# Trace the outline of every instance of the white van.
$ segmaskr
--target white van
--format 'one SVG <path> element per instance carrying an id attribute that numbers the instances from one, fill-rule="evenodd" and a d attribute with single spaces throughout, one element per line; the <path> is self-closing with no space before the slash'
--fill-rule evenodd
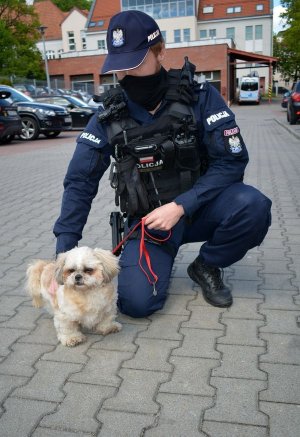
<path id="1" fill-rule="evenodd" d="M 255 76 L 250 77 L 246 76 L 245 76 L 241 78 L 240 86 L 240 90 L 239 94 L 238 103 L 247 102 L 253 102 L 259 104 L 260 102 L 261 96 L 259 86 L 259 77 Z"/>

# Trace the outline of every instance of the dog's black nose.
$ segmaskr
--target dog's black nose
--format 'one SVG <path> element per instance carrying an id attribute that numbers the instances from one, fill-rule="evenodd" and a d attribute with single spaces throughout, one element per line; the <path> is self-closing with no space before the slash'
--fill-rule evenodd
<path id="1" fill-rule="evenodd" d="M 75 281 L 80 281 L 82 279 L 82 275 L 80 274 L 76 274 L 75 277 Z"/>

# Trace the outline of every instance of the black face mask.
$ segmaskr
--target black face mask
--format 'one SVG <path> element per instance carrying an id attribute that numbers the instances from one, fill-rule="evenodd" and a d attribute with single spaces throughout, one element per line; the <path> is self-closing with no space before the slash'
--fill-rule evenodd
<path id="1" fill-rule="evenodd" d="M 157 74 L 145 76 L 136 76 L 126 75 L 122 80 L 118 80 L 120 85 L 124 90 L 130 99 L 134 102 L 142 106 L 149 111 L 154 110 L 161 101 L 168 87 L 168 79 L 167 72 L 162 66 L 160 70 Z"/>

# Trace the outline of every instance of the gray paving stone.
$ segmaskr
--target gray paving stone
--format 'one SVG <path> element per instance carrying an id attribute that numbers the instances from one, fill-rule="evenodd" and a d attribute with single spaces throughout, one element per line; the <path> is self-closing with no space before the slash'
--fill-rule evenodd
<path id="1" fill-rule="evenodd" d="M 216 339 L 220 336 L 221 332 L 218 330 L 210 330 L 187 328 L 181 328 L 180 331 L 184 336 L 182 346 L 172 352 L 172 356 L 195 357 L 204 358 L 219 359 L 220 355 L 215 349 Z"/>
<path id="2" fill-rule="evenodd" d="M 175 367 L 170 381 L 165 383 L 160 386 L 160 393 L 174 393 L 190 395 L 209 396 L 213 396 L 215 392 L 215 389 L 209 385 L 210 373 L 213 368 L 219 365 L 219 361 L 209 359 L 185 357 L 170 357 L 169 362 Z"/>
<path id="3" fill-rule="evenodd" d="M 300 331 L 297 325 L 297 318 L 300 314 L 300 311 L 270 310 L 264 310 L 264 314 L 266 315 L 267 321 L 267 325 L 260 328 L 260 333 L 265 332 L 271 333 L 286 334 L 299 334 L 300 336 Z"/>
<path id="4" fill-rule="evenodd" d="M 12 316 L 16 314 L 17 308 L 17 307 L 25 301 L 25 298 L 21 296 L 1 296 L 0 301 L 0 315 L 5 315 Z"/>
<path id="5" fill-rule="evenodd" d="M 137 345 L 134 343 L 136 338 L 138 334 L 142 333 L 149 328 L 144 325 L 138 325 L 122 323 L 122 330 L 116 335 L 111 335 L 102 337 L 102 339 L 93 343 L 91 347 L 94 349 L 103 349 L 120 351 L 125 352 L 130 352 L 134 353 L 137 349 Z M 117 319 L 120 320 L 120 318 Z"/>
<path id="6" fill-rule="evenodd" d="M 101 387 L 94 385 L 90 385 L 74 383 L 68 383 L 64 385 L 64 391 L 66 394 L 64 401 L 60 405 L 55 413 L 46 416 L 40 423 L 41 426 L 65 429 L 69 431 L 80 431 L 94 433 L 100 428 L 100 423 L 94 418 L 104 400 L 114 395 L 115 393 L 115 388 L 111 387 Z"/>
<path id="7" fill-rule="evenodd" d="M 43 355 L 42 360 L 51 361 L 75 363 L 79 363 L 85 364 L 88 360 L 87 352 L 92 345 L 96 342 L 99 336 L 94 335 L 89 335 L 87 341 L 78 345 L 75 347 L 65 347 L 59 343 L 55 348 L 51 347 L 51 350 Z"/>
<path id="8" fill-rule="evenodd" d="M 188 295 L 187 296 L 183 295 L 169 294 L 165 304 L 163 308 L 155 314 L 176 315 L 185 316 L 189 316 L 190 312 L 190 311 L 187 310 L 187 306 L 191 301 L 191 300 L 195 298 Z"/>
<path id="9" fill-rule="evenodd" d="M 159 371 L 164 372 L 172 372 L 173 368 L 167 361 L 169 356 L 174 348 L 176 348 L 180 345 L 180 341 L 163 340 L 147 338 L 137 338 L 136 343 L 139 347 L 134 357 L 130 359 L 123 363 L 122 367 L 126 368 Z"/>
<path id="10" fill-rule="evenodd" d="M 190 278 L 186 277 L 182 277 L 184 278 L 175 278 L 170 280 L 169 291 L 170 293 L 174 294 L 187 295 L 192 296 L 197 294 L 197 293 L 193 288 L 193 283 Z"/>
<path id="11" fill-rule="evenodd" d="M 234 267 L 234 273 L 230 279 L 247 281 L 248 280 L 260 280 L 259 276 L 258 275 L 258 271 L 256 266 L 245 266 L 237 264 L 235 264 Z"/>
<path id="12" fill-rule="evenodd" d="M 266 260 L 275 260 L 280 261 L 285 264 L 289 261 L 291 260 L 291 258 L 288 249 L 284 247 L 280 248 L 269 248 L 271 249 L 264 248 L 263 251 L 263 255 L 262 259 L 265 261 Z"/>
<path id="13" fill-rule="evenodd" d="M 102 422 L 102 426 L 100 431 L 97 435 L 100 437 L 140 437 L 144 429 L 150 426 L 155 420 L 154 415 L 141 414 L 115 411 L 111 411 L 102 409 L 98 415 L 98 419 Z"/>
<path id="14" fill-rule="evenodd" d="M 81 371 L 70 376 L 69 381 L 89 384 L 113 386 L 118 387 L 121 382 L 121 378 L 118 376 L 117 372 L 123 361 L 131 358 L 132 354 L 127 352 L 103 350 L 98 350 L 90 349 L 87 354 L 90 359 Z"/>
<path id="15" fill-rule="evenodd" d="M 6 322 L 5 322 L 3 326 L 7 328 L 22 329 L 32 330 L 36 327 L 36 323 L 39 318 L 42 314 L 35 308 L 30 307 L 26 306 L 22 306 L 24 307 L 19 307 L 15 315 L 12 317 Z"/>
<path id="16" fill-rule="evenodd" d="M 4 374 L 0 374 L 0 404 L 2 404 L 5 399 L 14 389 L 23 385 L 27 383 L 28 379 L 27 377 L 23 377 L 12 375 L 12 376 Z M 1 419 L 0 421 L 0 430 L 1 428 Z M 1 410 L 3 410 L 2 406 L 1 408 L 0 406 Z"/>
<path id="17" fill-rule="evenodd" d="M 258 305 L 262 304 L 264 299 L 257 299 L 253 298 L 249 299 L 241 298 L 234 298 L 234 304 L 229 308 L 222 313 L 222 320 L 228 318 L 262 320 L 264 319 L 263 315 L 258 313 Z"/>
<path id="18" fill-rule="evenodd" d="M 168 436 L 177 437 L 181 437 L 186 436 L 193 437 L 206 436 L 199 429 L 199 425 L 202 416 L 205 409 L 212 405 L 212 399 L 203 397 L 193 396 L 188 396 L 176 394 L 159 394 L 157 397 L 157 401 L 161 406 L 161 410 L 157 427 L 150 429 L 145 432 L 145 437 L 164 437 Z"/>
<path id="19" fill-rule="evenodd" d="M 262 411 L 269 415 L 270 419 L 270 436 L 275 437 L 295 437 L 299 435 L 300 423 L 300 405 L 278 404 L 271 402 L 260 402 L 260 407 Z"/>
<path id="20" fill-rule="evenodd" d="M 183 336 L 178 332 L 183 323 L 188 320 L 188 316 L 168 315 L 158 314 L 154 314 L 148 317 L 153 322 L 149 326 L 147 330 L 140 333 L 138 338 L 147 338 L 171 340 L 182 340 Z"/>
<path id="21" fill-rule="evenodd" d="M 52 318 L 47 313 L 43 313 L 36 323 L 36 325 L 34 329 L 20 339 L 20 342 L 26 343 L 41 344 L 48 344 L 54 346 L 58 344 L 58 341 Z"/>
<path id="22" fill-rule="evenodd" d="M 182 327 L 185 328 L 211 329 L 223 331 L 225 327 L 219 321 L 220 317 L 224 311 L 223 309 L 210 306 L 208 307 L 197 305 L 199 306 L 195 306 L 187 307 L 192 310 L 190 319 L 187 321 L 182 323 Z"/>
<path id="23" fill-rule="evenodd" d="M 265 333 L 261 333 L 260 336 L 263 339 L 267 341 L 267 354 L 260 356 L 260 362 L 278 363 L 287 364 L 296 364 L 300 365 L 300 336 L 292 335 L 270 334 Z"/>
<path id="24" fill-rule="evenodd" d="M 20 338 L 28 333 L 28 330 L 18 329 L 6 329 L 2 324 L 0 327 L 0 356 L 4 357 L 10 353 L 10 349 L 13 343 Z"/>
<path id="25" fill-rule="evenodd" d="M 35 371 L 33 365 L 43 354 L 49 350 L 49 345 L 37 345 L 21 343 L 15 343 L 12 347 L 12 352 L 5 358 L 1 361 L 0 366 L 0 374 L 1 374 L 30 377 L 34 375 Z"/>
<path id="26" fill-rule="evenodd" d="M 45 414 L 54 410 L 55 404 L 49 402 L 26 399 L 8 398 L 4 405 L 6 411 L 5 411 L 0 420 L 1 434 L 4 437 L 12 437 L 29 436 L 34 429 L 36 425 L 43 416 Z"/>
<path id="27" fill-rule="evenodd" d="M 294 284 L 293 286 L 291 281 L 294 277 L 293 273 L 287 274 L 278 274 L 272 273 L 274 274 L 264 274 L 264 284 L 259 286 L 258 290 L 289 290 L 293 290 L 297 291 L 297 288 Z"/>
<path id="28" fill-rule="evenodd" d="M 143 370 L 121 369 L 119 374 L 122 379 L 122 383 L 116 396 L 107 400 L 103 404 L 103 408 L 106 409 L 127 412 L 134 412 L 140 414 L 155 414 L 159 411 L 159 406 L 156 401 L 153 400 L 160 384 L 164 382 L 168 379 L 169 375 L 168 373 L 158 372 L 154 372 Z"/>
<path id="29" fill-rule="evenodd" d="M 273 364 L 261 363 L 260 368 L 268 373 L 268 387 L 266 391 L 262 391 L 259 396 L 260 400 L 283 403 L 290 403 L 300 404 L 300 366 L 291 365 Z"/>
<path id="30" fill-rule="evenodd" d="M 258 392 L 266 388 L 266 382 L 262 381 L 240 379 L 212 377 L 211 384 L 217 388 L 216 404 L 213 408 L 206 411 L 204 417 L 205 420 L 209 420 L 234 423 L 252 425 L 258 425 L 267 426 L 268 423 L 267 416 L 262 413 L 258 410 L 258 404 L 257 400 L 258 396 Z"/>
<path id="31" fill-rule="evenodd" d="M 63 386 L 67 378 L 71 373 L 80 371 L 82 366 L 79 364 L 59 362 L 61 363 L 46 361 L 40 361 L 36 363 L 35 367 L 37 371 L 36 373 L 26 386 L 16 389 L 11 396 L 16 397 L 20 397 L 28 399 L 33 399 L 43 401 L 49 401 L 58 402 L 63 400 L 64 398 Z"/>
<path id="32" fill-rule="evenodd" d="M 266 380 L 266 374 L 258 369 L 258 364 L 259 356 L 267 350 L 263 347 L 242 346 L 218 344 L 216 349 L 221 352 L 221 365 L 212 370 L 212 376 L 239 378 L 263 380 Z"/>
<path id="33" fill-rule="evenodd" d="M 89 433 L 75 432 L 71 432 L 59 430 L 49 429 L 43 427 L 39 427 L 33 432 L 32 436 L 35 437 L 94 437 L 94 434 Z"/>
<path id="34" fill-rule="evenodd" d="M 213 437 L 268 437 L 269 435 L 267 427 L 257 426 L 242 425 L 238 424 L 221 422 L 213 422 L 205 420 L 203 424 L 202 430 L 210 436 Z"/>
<path id="35" fill-rule="evenodd" d="M 218 344 L 226 344 L 250 346 L 264 346 L 264 342 L 258 338 L 258 329 L 263 325 L 263 321 L 253 320 L 245 320 L 241 323 L 239 319 L 222 318 L 222 322 L 226 325 L 225 336 L 221 337 L 217 340 Z"/>
<path id="36" fill-rule="evenodd" d="M 297 310 L 298 308 L 296 305 L 294 297 L 295 297 L 295 291 L 287 291 L 287 290 L 283 292 L 279 290 L 271 290 L 271 292 L 265 292 L 264 294 L 265 298 L 265 302 L 259 306 L 260 312 L 264 313 L 264 310 L 270 309 L 275 310 L 273 309 L 288 310 Z"/>
<path id="37" fill-rule="evenodd" d="M 261 296 L 258 292 L 258 286 L 262 285 L 262 280 L 236 280 L 230 279 L 230 287 L 232 291 L 233 298 L 255 298 L 253 299 L 261 298 Z"/>

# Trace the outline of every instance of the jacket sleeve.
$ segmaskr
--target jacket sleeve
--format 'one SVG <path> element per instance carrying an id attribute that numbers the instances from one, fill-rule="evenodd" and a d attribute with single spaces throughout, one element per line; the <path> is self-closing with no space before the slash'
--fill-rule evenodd
<path id="1" fill-rule="evenodd" d="M 64 252 L 77 246 L 78 241 L 82 238 L 82 232 L 85 225 L 91 208 L 92 202 L 97 193 L 100 179 L 110 164 L 110 148 L 107 142 L 106 136 L 95 115 L 89 123 L 84 131 L 78 137 L 75 151 L 68 167 L 67 173 L 64 180 L 64 191 L 63 195 L 60 215 L 55 224 L 53 231 L 57 239 L 56 253 Z"/>
<path id="2" fill-rule="evenodd" d="M 190 217 L 200 208 L 209 202 L 225 189 L 234 183 L 242 181 L 245 168 L 248 162 L 248 153 L 239 128 L 236 123 L 234 114 L 226 104 L 222 97 L 214 87 L 206 83 L 204 86 L 204 90 L 200 90 L 198 105 L 196 109 L 196 117 L 200 124 L 200 129 L 203 133 L 202 140 L 207 151 L 209 164 L 206 173 L 200 177 L 192 188 L 186 192 L 176 197 L 175 202 L 183 207 L 186 215 Z"/>

